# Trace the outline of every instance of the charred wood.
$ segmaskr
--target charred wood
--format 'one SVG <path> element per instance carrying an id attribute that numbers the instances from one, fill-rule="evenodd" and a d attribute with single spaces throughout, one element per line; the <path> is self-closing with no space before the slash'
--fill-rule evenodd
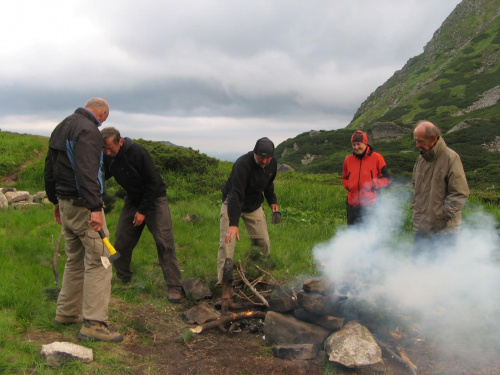
<path id="1" fill-rule="evenodd" d="M 232 323 L 239 320 L 248 319 L 264 319 L 266 315 L 266 312 L 258 311 L 248 311 L 246 312 L 234 313 L 224 316 L 222 316 L 218 319 L 214 321 L 209 322 L 190 329 L 194 333 L 198 334 L 218 327 L 222 329 L 226 324 Z"/>

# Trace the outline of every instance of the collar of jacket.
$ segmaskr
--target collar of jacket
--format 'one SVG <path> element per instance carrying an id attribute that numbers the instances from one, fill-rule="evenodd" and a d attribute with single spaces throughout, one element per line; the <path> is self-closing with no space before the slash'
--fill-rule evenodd
<path id="1" fill-rule="evenodd" d="M 365 155 L 371 155 L 374 151 L 372 146 L 368 144 L 367 147 L 363 153 L 359 155 L 353 152 L 353 155 L 358 158 L 362 159 Z"/>
<path id="2" fill-rule="evenodd" d="M 123 144 L 117 154 L 117 155 L 112 159 L 125 157 L 125 155 L 132 144 L 134 143 L 133 140 L 127 137 L 123 137 L 122 139 L 124 140 Z"/>
<path id="3" fill-rule="evenodd" d="M 75 112 L 76 113 L 78 113 L 86 117 L 90 120 L 98 127 L 102 125 L 92 112 L 87 109 L 83 107 L 79 107 Z"/>
<path id="4" fill-rule="evenodd" d="M 439 136 L 437 141 L 436 142 L 436 143 L 431 149 L 424 153 L 421 152 L 421 156 L 427 161 L 430 162 L 435 160 L 443 151 L 446 147 L 446 144 L 441 136 Z"/>

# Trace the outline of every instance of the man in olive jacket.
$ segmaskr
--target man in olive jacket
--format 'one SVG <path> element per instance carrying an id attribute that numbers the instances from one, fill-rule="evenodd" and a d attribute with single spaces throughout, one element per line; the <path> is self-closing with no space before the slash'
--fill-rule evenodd
<path id="1" fill-rule="evenodd" d="M 415 232 L 414 257 L 426 252 L 431 253 L 439 240 L 439 246 L 453 246 L 462 220 L 461 212 L 465 205 L 469 195 L 469 188 L 467 183 L 463 166 L 459 155 L 448 147 L 440 135 L 439 129 L 433 124 L 427 121 L 420 121 L 413 132 L 417 147 L 421 150 L 413 170 L 413 178 L 414 196 L 411 206 L 413 213 L 413 224 Z"/>

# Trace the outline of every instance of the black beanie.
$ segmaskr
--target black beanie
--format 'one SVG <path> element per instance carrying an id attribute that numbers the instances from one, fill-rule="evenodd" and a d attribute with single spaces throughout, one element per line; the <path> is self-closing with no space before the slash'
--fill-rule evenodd
<path id="1" fill-rule="evenodd" d="M 272 141 L 266 137 L 263 137 L 257 141 L 255 146 L 253 152 L 260 156 L 269 157 L 273 156 L 274 150 L 274 145 Z"/>

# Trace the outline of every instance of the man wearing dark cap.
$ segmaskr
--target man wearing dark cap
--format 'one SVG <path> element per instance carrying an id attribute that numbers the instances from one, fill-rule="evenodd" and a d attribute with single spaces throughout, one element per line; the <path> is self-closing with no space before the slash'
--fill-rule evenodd
<path id="1" fill-rule="evenodd" d="M 238 227 L 240 216 L 244 222 L 253 244 L 259 246 L 264 256 L 268 256 L 270 252 L 270 243 L 265 216 L 262 206 L 265 197 L 273 212 L 278 212 L 278 206 L 273 184 L 277 171 L 277 161 L 273 158 L 274 150 L 274 145 L 272 141 L 265 137 L 258 140 L 253 150 L 238 158 L 234 164 L 228 180 L 222 190 L 222 204 L 220 220 L 220 244 L 218 252 L 218 262 L 217 267 L 218 281 L 222 283 L 222 276 L 223 268 L 226 258 L 233 258 L 236 241 L 240 239 Z"/>

